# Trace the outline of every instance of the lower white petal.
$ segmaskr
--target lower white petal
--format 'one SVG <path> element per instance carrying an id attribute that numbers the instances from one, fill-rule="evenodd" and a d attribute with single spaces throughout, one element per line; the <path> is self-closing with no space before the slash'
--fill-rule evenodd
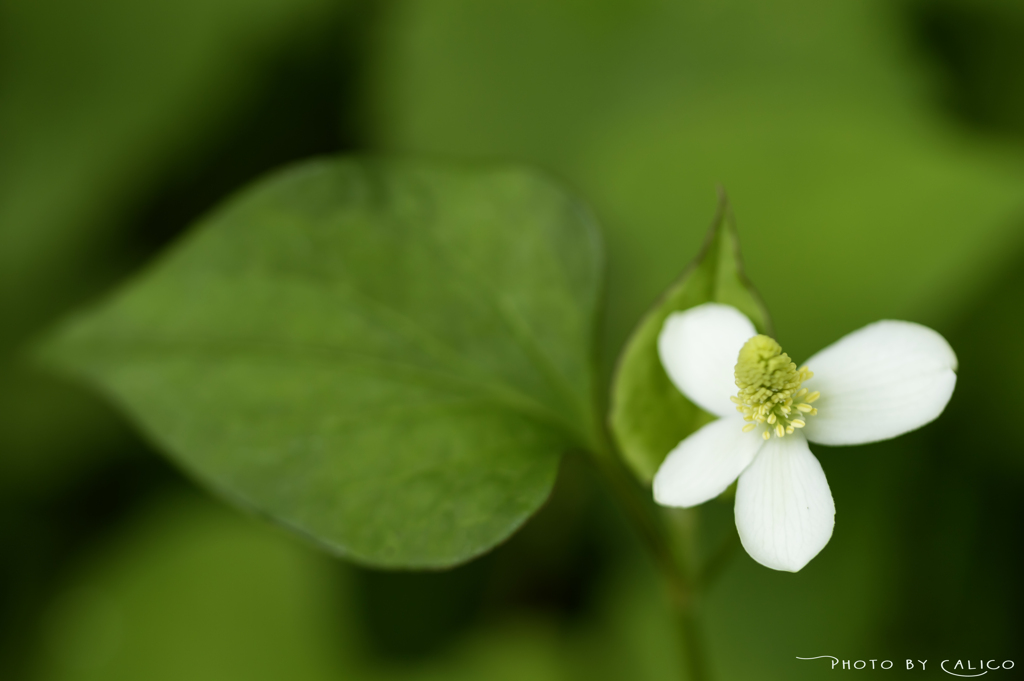
<path id="1" fill-rule="evenodd" d="M 721 494 L 752 461 L 760 448 L 766 443 L 758 432 L 743 432 L 744 421 L 736 416 L 729 416 L 706 425 L 685 439 L 671 451 L 655 475 L 653 482 L 654 499 L 663 506 L 688 507 L 700 504 Z"/>
<path id="2" fill-rule="evenodd" d="M 718 303 L 706 303 L 681 312 L 672 313 L 666 320 L 658 337 L 658 352 L 663 366 L 672 381 L 687 398 L 701 408 L 717 416 L 735 414 L 735 406 L 729 398 L 737 393 L 734 374 L 739 352 L 745 342 L 757 333 L 751 321 L 736 308 Z"/>
<path id="3" fill-rule="evenodd" d="M 799 432 L 782 438 L 773 437 L 766 442 L 753 462 L 741 475 L 738 482 L 735 509 L 736 524 L 742 544 L 750 556 L 759 563 L 773 569 L 795 572 L 802 568 L 825 547 L 832 535 L 835 511 L 833 499 L 823 470 L 810 450 L 804 437 Z"/>
<path id="4" fill-rule="evenodd" d="M 886 320 L 871 324 L 842 338 L 809 359 L 806 364 L 815 376 L 803 384 L 811 391 L 820 391 L 821 397 L 814 405 L 819 413 L 806 419 L 805 435 L 810 441 L 831 445 L 852 445 L 889 439 L 918 428 L 934 420 L 943 410 L 951 397 L 956 381 L 957 358 L 944 337 L 931 329 L 911 322 Z"/>

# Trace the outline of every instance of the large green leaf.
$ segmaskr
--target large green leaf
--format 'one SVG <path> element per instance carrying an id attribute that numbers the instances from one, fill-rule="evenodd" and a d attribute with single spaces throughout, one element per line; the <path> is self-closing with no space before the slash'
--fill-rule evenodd
<path id="1" fill-rule="evenodd" d="M 355 560 L 383 567 L 443 567 L 469 559 L 506 538 L 547 499 L 564 449 L 587 446 L 594 439 L 593 338 L 601 274 L 599 235 L 584 210 L 544 179 L 523 170 L 446 167 L 398 161 L 339 159 L 312 162 L 287 170 L 253 187 L 204 222 L 157 265 L 103 305 L 71 321 L 43 350 L 44 356 L 87 377 L 131 413 L 154 441 L 206 483 Z"/>
<path id="2" fill-rule="evenodd" d="M 669 451 L 685 437 L 709 421 L 711 417 L 685 398 L 669 379 L 660 361 L 657 350 L 657 338 L 666 319 L 671 313 L 712 301 L 732 305 L 746 314 L 759 330 L 770 333 L 769 316 L 755 291 L 743 273 L 739 253 L 739 246 L 731 210 L 724 196 L 700 254 L 640 322 L 625 346 L 614 376 L 610 419 L 613 433 L 624 458 L 636 476 L 644 482 L 649 482 Z"/>

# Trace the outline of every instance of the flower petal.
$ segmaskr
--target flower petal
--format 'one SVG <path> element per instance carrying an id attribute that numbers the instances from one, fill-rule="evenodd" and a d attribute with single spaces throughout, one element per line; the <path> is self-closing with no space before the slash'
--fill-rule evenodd
<path id="1" fill-rule="evenodd" d="M 737 416 L 729 416 L 706 425 L 686 438 L 670 452 L 654 477 L 653 483 L 654 499 L 663 506 L 688 507 L 703 503 L 721 494 L 753 460 L 758 451 L 765 443 L 759 433 L 741 431 L 746 422 Z"/>
<path id="2" fill-rule="evenodd" d="M 749 319 L 734 307 L 715 303 L 707 303 L 670 315 L 666 320 L 658 337 L 658 350 L 661 361 L 671 380 L 688 399 L 703 409 L 719 417 L 735 413 L 735 406 L 729 398 L 738 391 L 735 385 L 734 370 L 739 352 L 745 342 L 757 333 Z"/>
<path id="3" fill-rule="evenodd" d="M 803 384 L 811 391 L 820 391 L 821 397 L 814 405 L 819 413 L 807 419 L 804 433 L 810 441 L 831 445 L 853 445 L 889 439 L 923 426 L 938 417 L 951 397 L 956 381 L 957 358 L 946 340 L 935 331 L 916 323 L 886 320 L 871 324 L 842 338 L 813 356 L 806 363 L 815 376 Z"/>
<path id="4" fill-rule="evenodd" d="M 735 519 L 742 545 L 753 559 L 769 568 L 793 572 L 800 571 L 828 542 L 833 532 L 835 507 L 825 475 L 818 461 L 811 452 L 805 438 L 798 432 L 783 438 L 773 437 L 766 442 L 753 462 L 740 476 L 736 494 Z"/>

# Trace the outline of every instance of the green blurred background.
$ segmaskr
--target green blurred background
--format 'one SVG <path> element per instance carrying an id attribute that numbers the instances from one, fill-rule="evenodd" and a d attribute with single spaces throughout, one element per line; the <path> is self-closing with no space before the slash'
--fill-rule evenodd
<path id="1" fill-rule="evenodd" d="M 1012 659 L 1024 650 L 1021 522 L 1024 518 L 1024 350 L 1024 5 L 1017 0 L 775 0 L 90 0 L 0 0 L 0 678 L 33 680 L 414 679 L 674 679 L 680 672 L 667 604 L 656 572 L 585 462 L 567 458 L 553 499 L 519 535 L 484 558 L 450 572 L 377 573 L 344 565 L 206 495 L 140 440 L 129 425 L 89 393 L 38 372 L 22 359 L 25 346 L 66 311 L 114 286 L 225 196 L 273 167 L 314 154 L 377 151 L 524 162 L 548 169 L 593 205 L 605 229 L 609 258 L 608 308 L 601 340 L 606 375 L 633 323 L 695 253 L 714 210 L 716 183 L 727 187 L 737 213 L 747 267 L 773 313 L 780 342 L 798 360 L 864 323 L 890 316 L 928 324 L 947 336 L 961 359 L 958 390 L 938 423 L 892 442 L 848 450 L 817 448 L 838 505 L 836 534 L 825 551 L 798 575 L 775 573 L 738 554 L 701 605 L 713 673 L 717 679 L 816 679 L 829 673 L 827 661 L 799 662 L 796 656 L 905 660 Z M 704 508 L 705 527 L 728 527 L 728 503 Z"/>

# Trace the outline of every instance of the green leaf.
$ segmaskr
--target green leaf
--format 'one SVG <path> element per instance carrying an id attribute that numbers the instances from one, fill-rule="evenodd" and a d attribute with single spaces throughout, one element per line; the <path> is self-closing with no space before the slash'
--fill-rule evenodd
<path id="1" fill-rule="evenodd" d="M 708 302 L 719 302 L 736 307 L 751 319 L 759 331 L 771 334 L 771 323 L 766 309 L 743 272 L 734 220 L 727 199 L 722 195 L 715 219 L 698 256 L 645 316 L 633 332 L 622 353 L 613 379 L 610 423 L 614 437 L 627 464 L 641 481 L 649 483 L 665 457 L 680 441 L 713 418 L 684 397 L 669 379 L 660 361 L 657 350 L 657 339 L 665 320 L 670 314 Z"/>
<path id="2" fill-rule="evenodd" d="M 70 322 L 43 350 L 43 356 L 86 377 L 124 407 L 157 444 L 206 484 L 359 562 L 386 567 L 441 567 L 470 559 L 505 539 L 546 500 L 556 475 L 560 454 L 570 448 L 591 446 L 595 436 L 593 344 L 601 275 L 600 236 L 585 211 L 546 180 L 524 170 L 451 167 L 380 159 L 328 159 L 297 166 L 257 184 L 203 222 L 163 260 L 106 303 Z"/>

